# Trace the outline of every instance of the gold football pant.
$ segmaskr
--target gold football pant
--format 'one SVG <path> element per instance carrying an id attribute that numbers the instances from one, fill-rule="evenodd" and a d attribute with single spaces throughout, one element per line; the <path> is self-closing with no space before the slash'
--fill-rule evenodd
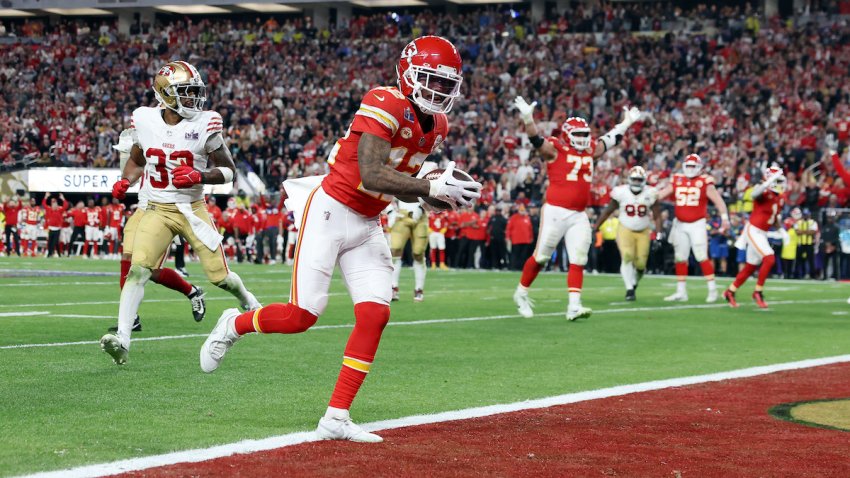
<path id="1" fill-rule="evenodd" d="M 423 214 L 419 221 L 415 221 L 410 217 L 401 217 L 396 220 L 391 230 L 391 248 L 394 253 L 400 255 L 400 251 L 403 251 L 404 247 L 408 240 L 412 240 L 412 253 L 415 258 L 420 259 L 424 257 L 425 250 L 428 243 L 428 218 L 426 214 Z"/>
<path id="2" fill-rule="evenodd" d="M 617 233 L 616 241 L 621 255 L 623 263 L 634 263 L 635 268 L 640 272 L 646 268 L 649 253 L 650 239 L 650 230 L 646 229 L 642 231 L 633 231 L 620 224 Z"/>
<path id="3" fill-rule="evenodd" d="M 150 202 L 132 234 L 132 243 L 125 234 L 125 252 L 127 243 L 133 244 L 130 248 L 132 252 L 132 265 L 136 265 L 151 269 L 160 269 L 174 236 L 179 234 L 187 240 L 197 255 L 209 281 L 215 284 L 222 282 L 229 273 L 221 245 L 213 252 L 197 238 L 187 220 L 174 204 Z M 200 219 L 214 227 L 205 206 L 204 201 L 197 201 L 192 204 L 193 213 Z"/>

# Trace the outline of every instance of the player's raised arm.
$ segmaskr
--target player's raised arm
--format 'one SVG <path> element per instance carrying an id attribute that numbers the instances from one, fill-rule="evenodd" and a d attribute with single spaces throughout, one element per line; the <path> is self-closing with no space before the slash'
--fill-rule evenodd
<path id="1" fill-rule="evenodd" d="M 615 210 L 619 208 L 619 202 L 612 198 L 608 204 L 605 208 L 600 214 L 593 226 L 593 230 L 598 230 L 601 226 L 610 216 Z"/>
<path id="2" fill-rule="evenodd" d="M 641 118 L 641 113 L 639 109 L 635 107 L 630 107 L 623 106 L 623 120 L 615 126 L 607 133 L 600 137 L 593 154 L 594 159 L 599 157 L 609 150 L 615 147 L 622 139 L 628 129 Z"/>
<path id="3" fill-rule="evenodd" d="M 850 184 L 850 174 L 844 166 L 841 160 L 839 155 L 836 151 L 831 149 L 826 152 L 831 158 L 833 167 L 838 175 L 841 177 L 845 184 Z"/>
<path id="4" fill-rule="evenodd" d="M 465 206 L 471 205 L 473 200 L 480 197 L 481 184 L 474 181 L 464 181 L 453 178 L 454 162 L 450 163 L 443 174 L 439 178 L 432 180 L 419 179 L 405 174 L 398 171 L 388 164 L 390 155 L 391 143 L 383 138 L 367 133 L 362 133 L 358 143 L 358 166 L 364 188 L 373 191 L 385 194 L 408 196 L 430 196 L 455 205 L 459 204 Z"/>
<path id="5" fill-rule="evenodd" d="M 523 97 L 519 96 L 515 98 L 514 103 L 520 115 L 521 119 L 525 125 L 525 130 L 533 147 L 539 151 L 544 158 L 548 161 L 554 160 L 557 156 L 557 151 L 553 145 L 540 136 L 538 129 L 533 118 L 533 111 L 538 102 L 527 103 Z"/>

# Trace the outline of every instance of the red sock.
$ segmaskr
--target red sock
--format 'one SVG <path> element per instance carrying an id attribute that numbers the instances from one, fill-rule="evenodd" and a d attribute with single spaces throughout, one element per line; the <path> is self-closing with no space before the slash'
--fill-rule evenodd
<path id="1" fill-rule="evenodd" d="M 88 254 L 89 246 L 89 242 L 87 241 L 85 241 L 83 247 L 83 256 L 87 256 Z"/>
<path id="2" fill-rule="evenodd" d="M 757 285 L 759 288 L 763 287 L 773 268 L 775 261 L 775 256 L 771 254 L 763 257 L 762 263 L 759 269 L 759 272 L 757 280 Z"/>
<path id="3" fill-rule="evenodd" d="M 442 265 L 446 263 L 445 260 L 445 250 L 439 250 L 439 263 Z"/>
<path id="4" fill-rule="evenodd" d="M 543 266 L 537 263 L 533 255 L 528 258 L 524 265 L 522 272 L 520 283 L 522 286 L 527 288 L 531 286 Z"/>
<path id="5" fill-rule="evenodd" d="M 30 241 L 28 240 L 23 240 L 22 242 L 24 251 L 29 251 L 30 249 Z"/>
<path id="6" fill-rule="evenodd" d="M 430 252 L 430 260 L 433 267 L 436 263 L 437 253 L 436 249 L 431 249 Z"/>
<path id="7" fill-rule="evenodd" d="M 110 255 L 112 255 L 114 252 L 114 243 L 115 242 L 112 241 L 108 242 L 108 250 Z"/>
<path id="8" fill-rule="evenodd" d="M 582 287 L 583 283 L 583 275 L 584 267 L 574 264 L 570 264 L 568 269 L 567 282 L 569 292 L 581 292 Z"/>
<path id="9" fill-rule="evenodd" d="M 98 255 L 99 247 L 99 243 L 95 242 L 93 244 L 93 255 L 97 256 Z"/>
<path id="10" fill-rule="evenodd" d="M 122 290 L 126 280 L 129 270 L 131 266 L 131 261 L 126 259 L 121 259 L 120 264 L 120 287 Z"/>
<path id="11" fill-rule="evenodd" d="M 342 368 L 329 403 L 330 407 L 349 409 L 373 362 L 383 330 L 389 320 L 390 314 L 389 306 L 372 302 L 363 302 L 354 305 L 356 322 L 345 349 Z"/>
<path id="12" fill-rule="evenodd" d="M 733 287 L 736 289 L 740 287 L 755 271 L 757 267 L 749 263 L 745 263 L 743 267 L 736 277 L 733 283 Z"/>
<path id="13" fill-rule="evenodd" d="M 262 308 L 240 314 L 235 321 L 235 327 L 237 334 L 242 335 L 253 332 L 264 333 L 271 333 L 292 334 L 304 332 L 316 323 L 318 317 L 308 311 L 290 303 L 288 304 L 273 303 Z"/>
<path id="14" fill-rule="evenodd" d="M 290 244 L 287 249 L 287 257 L 288 259 L 292 259 L 294 258 L 294 254 L 295 246 L 296 245 Z"/>
<path id="15" fill-rule="evenodd" d="M 180 292 L 184 295 L 188 296 L 192 292 L 193 286 L 182 278 L 177 272 L 172 269 L 164 268 L 159 270 L 158 278 L 153 281 L 173 290 Z"/>
<path id="16" fill-rule="evenodd" d="M 679 280 L 683 280 L 688 274 L 688 262 L 675 262 L 675 271 L 677 276 Z"/>
<path id="17" fill-rule="evenodd" d="M 706 279 L 710 280 L 714 280 L 715 274 L 714 267 L 712 261 L 707 259 L 699 263 L 703 274 Z"/>

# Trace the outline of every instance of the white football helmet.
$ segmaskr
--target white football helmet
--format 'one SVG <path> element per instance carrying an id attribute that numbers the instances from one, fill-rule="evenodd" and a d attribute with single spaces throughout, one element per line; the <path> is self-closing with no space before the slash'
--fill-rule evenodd
<path id="1" fill-rule="evenodd" d="M 698 176 L 701 172 L 703 167 L 703 163 L 699 155 L 695 154 L 689 154 L 685 159 L 683 163 L 683 174 L 688 178 L 694 178 Z"/>
<path id="2" fill-rule="evenodd" d="M 647 174 L 644 168 L 640 166 L 635 166 L 630 169 L 628 177 L 630 191 L 635 194 L 639 194 L 644 188 L 647 180 Z"/>

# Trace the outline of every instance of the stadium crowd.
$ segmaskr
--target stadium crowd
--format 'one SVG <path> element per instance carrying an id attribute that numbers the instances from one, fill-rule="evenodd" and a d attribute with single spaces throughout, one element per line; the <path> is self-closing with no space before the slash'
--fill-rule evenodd
<path id="1" fill-rule="evenodd" d="M 196 64 L 206 74 L 211 96 L 207 105 L 221 113 L 238 167 L 258 173 L 273 194 L 285 178 L 325 172 L 324 157 L 344 131 L 362 93 L 375 84 L 393 84 L 395 57 L 410 37 L 431 33 L 452 38 L 464 57 L 464 96 L 451 114 L 451 132 L 437 161 L 451 160 L 485 183 L 478 221 L 504 217 L 512 252 L 525 243 L 509 237 L 509 223 L 528 222 L 536 232 L 535 218 L 546 187 L 545 167 L 532 151 L 510 102 L 518 93 L 539 103 L 537 123 L 554 132 L 567 116 L 584 115 L 598 132 L 611 128 L 622 105 L 635 104 L 647 113 L 619 146 L 595 165 L 592 207 L 604 206 L 629 165 L 642 164 L 650 172 L 650 184 L 663 183 L 687 153 L 700 153 L 733 214 L 733 230 L 723 236 L 713 229 L 711 253 L 721 273 L 734 274 L 738 260 L 731 243 L 753 205 L 747 194 L 770 162 L 782 165 L 788 178 L 786 225 L 791 234 L 779 235 L 777 246 L 796 251 L 789 264 L 777 264 L 777 273 L 799 277 L 850 276 L 850 236 L 843 241 L 827 227 L 841 217 L 834 213 L 848 204 L 850 188 L 833 174 L 829 161 L 821 162 L 825 139 L 835 137 L 844 148 L 850 140 L 850 92 L 845 80 L 850 64 L 850 28 L 838 13 L 847 13 L 848 2 L 824 2 L 813 12 L 787 20 L 766 17 L 748 5 L 718 6 L 716 2 L 683 10 L 668 2 L 583 5 L 535 23 L 522 11 L 486 8 L 450 14 L 429 11 L 360 16 L 338 29 L 317 29 L 304 17 L 165 19 L 154 25 L 134 25 L 129 36 L 119 35 L 113 22 L 63 21 L 47 25 L 39 20 L 8 21 L 0 31 L 0 162 L 6 169 L 31 164 L 96 167 L 115 166 L 117 157 L 111 149 L 134 107 L 154 102 L 149 82 L 163 61 L 178 57 Z M 492 238 L 503 238 L 499 223 L 481 240 L 468 216 L 476 211 L 464 211 L 467 220 L 454 223 L 457 243 L 448 253 L 449 265 L 499 266 L 512 264 Z M 611 227 L 601 227 L 588 269 L 613 271 Z M 667 244 L 657 243 L 653 271 L 669 271 Z M 822 225 L 817 234 L 795 230 L 806 216 Z M 6 205 L 6 225 L 13 221 Z M 276 225 L 282 233 L 286 216 Z"/>

